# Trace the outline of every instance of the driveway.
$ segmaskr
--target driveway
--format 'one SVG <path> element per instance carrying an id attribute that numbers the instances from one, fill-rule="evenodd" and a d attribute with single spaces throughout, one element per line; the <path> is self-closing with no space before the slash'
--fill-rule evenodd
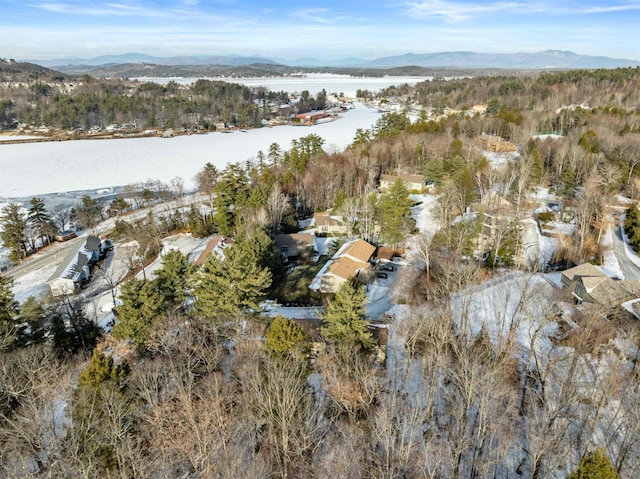
<path id="1" fill-rule="evenodd" d="M 630 260 L 626 253 L 635 254 L 625 242 L 623 241 L 621 233 L 621 226 L 619 225 L 615 227 L 614 235 L 612 233 L 613 241 L 613 251 L 618 261 L 625 280 L 640 280 L 640 269 L 634 262 Z"/>

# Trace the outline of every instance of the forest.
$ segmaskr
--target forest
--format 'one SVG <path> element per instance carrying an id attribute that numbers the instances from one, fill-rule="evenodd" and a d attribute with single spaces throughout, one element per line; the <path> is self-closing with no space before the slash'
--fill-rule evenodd
<path id="1" fill-rule="evenodd" d="M 550 72 L 529 76 L 484 76 L 363 92 L 363 100 L 403 104 L 405 109 L 384 114 L 371 129 L 358 131 L 349 149 L 326 153 L 321 137 L 309 135 L 288 146 L 275 144 L 252 161 L 233 164 L 220 171 L 208 163 L 196 177 L 201 202 L 133 221 L 126 213 L 183 196 L 179 185 L 132 185 L 128 192 L 104 204 L 86 196 L 63 221 L 90 230 L 110 215 L 117 220 L 111 235 L 116 244 L 136 241 L 142 255 L 131 256 L 130 273 L 138 271 L 139 256 L 158 256 L 161 238 L 178 231 L 234 237 L 235 242 L 221 257 L 212 255 L 198 268 L 179 252 L 165 254 L 156 279 L 131 278 L 119 285 L 120 301 L 112 330 L 104 332 L 86 312 L 81 296 L 14 301 L 9 280 L 0 276 L 0 476 L 19 477 L 207 478 L 211 477 L 530 478 L 604 477 L 630 479 L 640 475 L 640 329 L 637 318 L 621 309 L 592 304 L 577 305 L 568 292 L 550 285 L 543 273 L 588 262 L 600 265 L 606 253 L 602 241 L 616 214 L 626 211 L 628 236 L 637 244 L 640 156 L 640 68 Z M 309 258 L 287 266 L 274 242 L 276 233 L 297 231 L 298 221 L 329 209 L 344 219 L 350 237 L 361 237 L 375 245 L 404 250 L 407 265 L 392 292 L 395 316 L 375 325 L 366 316 L 367 286 L 356 280 L 348 281 L 333 295 L 310 292 L 302 279 L 303 295 L 282 287 L 315 266 Z M 106 91 L 99 80 L 90 80 L 74 95 L 34 91 L 5 105 L 5 115 L 37 115 L 56 124 L 116 120 L 157 117 L 158 111 L 175 112 L 175 122 L 192 115 L 261 118 L 254 93 L 243 87 L 200 80 L 187 90 L 147 84 Z M 522 221 L 532 220 L 542 227 L 556 213 L 534 206 L 534 193 L 541 187 L 554 193 L 570 215 L 572 227 L 547 263 L 527 264 L 520 256 Z M 36 239 L 52 235 L 46 225 L 64 213 L 44 211 L 35 197 L 26 217 L 6 207 L 0 219 L 19 259 Z M 420 230 L 410 215 L 414 197 L 401 180 L 384 193 L 378 187 L 380 176 L 422 174 L 436 199 L 431 218 L 439 225 L 433 237 Z M 260 314 L 264 299 L 301 306 L 321 306 L 317 319 L 308 322 Z M 486 132 L 518 145 L 519 157 L 497 163 L 479 149 L 478 138 Z M 486 218 L 496 218 L 494 241 L 478 256 L 479 234 Z M 474 105 L 487 105 L 484 114 L 468 114 Z M 422 111 L 410 119 L 409 107 Z"/>
<path id="2" fill-rule="evenodd" d="M 215 130 L 218 122 L 240 127 L 261 127 L 261 121 L 282 116 L 279 105 L 290 105 L 292 113 L 303 112 L 324 107 L 326 103 L 326 91 L 313 97 L 305 90 L 294 102 L 286 92 L 272 92 L 262 87 L 250 88 L 232 83 L 201 79 L 190 85 L 184 86 L 172 81 L 165 85 L 153 83 L 113 79 L 98 79 L 89 75 L 71 76 L 45 69 L 32 71 L 27 70 L 9 71 L 5 68 L 0 68 L 0 83 L 3 93 L 0 103 L 0 130 L 13 130 L 20 125 L 82 131 L 103 130 L 109 125 L 127 125 L 127 129 L 139 131 L 150 128 L 187 128 L 193 130 Z"/>

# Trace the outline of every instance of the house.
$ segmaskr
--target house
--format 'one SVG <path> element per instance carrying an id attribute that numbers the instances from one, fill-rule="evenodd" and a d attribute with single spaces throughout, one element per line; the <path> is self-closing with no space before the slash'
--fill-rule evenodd
<path id="1" fill-rule="evenodd" d="M 485 151 L 500 153 L 512 152 L 517 150 L 516 145 L 496 135 L 489 135 L 484 133 L 477 138 L 477 143 L 480 148 Z"/>
<path id="2" fill-rule="evenodd" d="M 392 175 L 384 174 L 380 176 L 380 190 L 384 192 L 385 191 L 389 191 L 391 187 L 397 180 L 401 180 L 405 183 L 407 188 L 411 191 L 420 191 L 424 190 L 425 186 L 425 181 L 423 175 Z"/>
<path id="3" fill-rule="evenodd" d="M 95 236 L 88 236 L 87 238 L 74 244 L 54 273 L 48 281 L 51 292 L 53 296 L 58 296 L 74 294 L 81 285 L 90 280 L 92 268 L 100 258 L 103 246 L 100 239 Z"/>
<path id="4" fill-rule="evenodd" d="M 314 234 L 300 233 L 294 234 L 279 234 L 275 235 L 275 243 L 287 261 L 291 258 L 297 257 L 307 253 L 317 251 L 317 247 L 315 242 L 315 238 Z"/>
<path id="5" fill-rule="evenodd" d="M 344 244 L 333 257 L 325 265 L 318 273 L 309 287 L 314 290 L 324 293 L 334 293 L 348 280 L 355 277 L 364 282 L 368 281 L 368 276 L 372 266 L 371 259 L 376 251 L 376 247 L 361 239 L 359 239 Z"/>
<path id="6" fill-rule="evenodd" d="M 314 216 L 314 222 L 317 228 L 317 236 L 336 235 L 343 235 L 347 234 L 347 228 L 340 217 L 336 216 L 330 216 L 328 211 L 321 213 L 316 213 Z"/>
<path id="7" fill-rule="evenodd" d="M 326 111 L 323 110 L 319 111 L 312 111 L 296 115 L 296 119 L 300 122 L 310 124 L 312 124 L 322 119 L 331 116 Z"/>
<path id="8" fill-rule="evenodd" d="M 561 276 L 562 288 L 570 292 L 578 302 L 585 302 L 608 306 L 618 306 L 623 303 L 637 298 L 640 289 L 637 281 L 621 281 L 612 279 L 595 266 L 589 263 L 584 263 L 564 271 Z"/>
<path id="9" fill-rule="evenodd" d="M 229 247 L 234 244 L 234 239 L 223 236 L 216 236 L 210 240 L 205 248 L 199 255 L 195 260 L 194 263 L 199 266 L 203 265 L 210 254 L 216 254 L 223 258 L 224 258 L 224 249 Z"/>

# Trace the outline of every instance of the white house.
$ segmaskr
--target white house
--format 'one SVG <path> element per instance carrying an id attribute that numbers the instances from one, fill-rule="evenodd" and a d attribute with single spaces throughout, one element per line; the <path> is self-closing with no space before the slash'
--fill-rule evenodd
<path id="1" fill-rule="evenodd" d="M 102 245 L 101 240 L 95 236 L 89 236 L 83 241 L 78 241 L 67 254 L 67 255 L 51 277 L 48 282 L 52 295 L 55 296 L 74 294 L 84 281 L 89 281 L 91 274 L 91 270 L 100 257 Z"/>

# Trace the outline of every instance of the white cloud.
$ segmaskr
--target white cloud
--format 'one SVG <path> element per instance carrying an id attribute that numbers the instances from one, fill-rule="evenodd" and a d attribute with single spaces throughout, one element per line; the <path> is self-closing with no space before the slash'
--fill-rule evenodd
<path id="1" fill-rule="evenodd" d="M 443 18 L 449 22 L 458 22 L 482 15 L 497 13 L 509 15 L 525 15 L 533 13 L 544 13 L 548 15 L 583 15 L 635 10 L 640 9 L 640 2 L 635 1 L 614 5 L 607 3 L 601 6 L 595 5 L 590 6 L 579 3 L 566 2 L 561 1 L 553 2 L 532 2 L 502 1 L 480 4 L 447 0 L 420 0 L 422 1 L 407 2 L 402 4 L 405 13 L 409 16 L 416 19 L 437 18 Z"/>
<path id="2" fill-rule="evenodd" d="M 515 2 L 499 2 L 487 4 L 478 4 L 459 2 L 455 2 L 444 0 L 425 0 L 418 2 L 412 2 L 405 4 L 407 14 L 412 17 L 417 18 L 442 17 L 451 22 L 459 21 L 467 19 L 479 14 L 489 13 L 499 11 L 510 11 L 528 8 L 526 4 Z"/>
<path id="3" fill-rule="evenodd" d="M 296 17 L 308 22 L 319 23 L 323 23 L 325 24 L 332 23 L 333 19 L 325 17 L 330 10 L 326 8 L 308 8 L 304 9 L 296 10 L 291 13 L 292 16 Z"/>

